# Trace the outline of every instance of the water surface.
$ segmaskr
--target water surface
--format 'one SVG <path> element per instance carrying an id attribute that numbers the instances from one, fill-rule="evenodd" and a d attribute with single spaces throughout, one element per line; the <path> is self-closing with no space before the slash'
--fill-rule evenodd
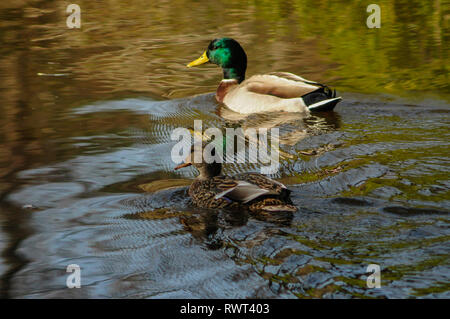
<path id="1" fill-rule="evenodd" d="M 282 298 L 416 298 L 449 298 L 449 145 L 448 12 L 443 1 L 378 1 L 382 9 L 382 28 L 369 30 L 365 25 L 367 1 L 280 1 L 158 1 L 104 2 L 78 1 L 82 11 L 82 29 L 66 29 L 65 1 L 10 1 L 0 5 L 0 90 L 2 98 L 0 124 L 0 287 L 1 297 L 26 298 L 70 297 L 180 298 L 236 298 L 259 297 Z M 195 175 L 194 169 L 173 172 L 171 131 L 177 127 L 193 127 L 193 119 L 201 119 L 206 126 L 280 127 L 283 156 L 279 171 L 272 176 L 288 185 L 299 211 L 292 215 L 268 215 L 201 210 L 190 205 L 186 186 Z M 210 39 L 222 36 L 235 37 L 245 48 L 249 61 L 248 74 L 286 70 L 334 86 L 344 99 L 333 112 L 304 119 L 293 114 L 254 115 L 243 119 L 231 114 L 215 101 L 213 94 L 222 72 L 213 65 L 190 69 L 184 66 L 202 53 Z M 70 264 L 81 265 L 82 289 L 66 289 L 66 268 Z M 368 264 L 380 264 L 382 289 L 368 289 L 366 283 Z M 227 164 L 224 171 L 228 174 L 259 170 L 260 164 Z"/>

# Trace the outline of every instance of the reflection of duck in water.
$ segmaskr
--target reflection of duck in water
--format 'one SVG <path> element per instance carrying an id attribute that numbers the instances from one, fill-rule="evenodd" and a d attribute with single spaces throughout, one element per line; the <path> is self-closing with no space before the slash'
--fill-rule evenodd
<path id="1" fill-rule="evenodd" d="M 341 99 L 331 90 L 326 86 L 319 83 L 307 80 L 294 74 L 281 72 L 253 76 L 245 81 L 245 73 L 247 65 L 247 56 L 238 42 L 230 38 L 222 38 L 211 41 L 207 49 L 200 58 L 188 64 L 188 67 L 196 66 L 208 62 L 214 63 L 223 68 L 224 78 L 220 83 L 216 93 L 216 99 L 223 103 L 233 111 L 244 114 L 275 111 L 299 112 L 307 115 L 311 111 L 332 110 Z"/>
<path id="2" fill-rule="evenodd" d="M 204 242 L 209 249 L 217 249 L 223 247 L 229 240 L 228 235 L 223 233 L 227 229 L 244 226 L 249 221 L 249 217 L 265 222 L 271 223 L 285 228 L 291 224 L 293 217 L 293 212 L 278 212 L 275 214 L 268 212 L 261 211 L 257 212 L 250 212 L 242 211 L 237 215 L 235 211 L 229 210 L 223 210 L 201 209 L 196 208 L 196 212 L 190 215 L 179 216 L 179 220 L 185 230 L 191 234 L 196 239 Z M 265 231 L 261 230 L 261 236 L 252 237 L 246 244 L 255 245 L 265 240 L 266 236 L 262 235 Z"/>
<path id="3" fill-rule="evenodd" d="M 200 163 L 194 163 L 192 159 L 194 159 L 193 147 L 191 153 L 185 160 L 183 164 L 178 165 L 175 169 L 193 165 L 197 168 L 199 174 L 189 188 L 189 194 L 194 204 L 200 207 L 207 208 L 243 208 L 252 211 L 281 212 L 295 212 L 297 209 L 292 203 L 289 197 L 290 191 L 282 184 L 263 175 L 256 173 L 242 173 L 231 177 L 221 175 L 222 164 L 217 162 L 209 163 L 203 161 Z"/>
<path id="4" fill-rule="evenodd" d="M 244 131 L 250 128 L 258 129 L 263 128 L 269 129 L 277 126 L 280 130 L 279 141 L 280 145 L 294 145 L 308 136 L 315 135 L 334 130 L 340 126 L 340 118 L 338 114 L 334 112 L 328 112 L 316 113 L 312 116 L 305 118 L 302 113 L 288 112 L 274 112 L 251 114 L 241 114 L 234 112 L 223 106 L 219 106 L 218 112 L 220 116 L 226 120 L 226 127 L 241 127 Z M 254 143 L 258 143 L 258 141 L 251 140 Z"/>
<path id="5" fill-rule="evenodd" d="M 307 136 L 307 128 L 303 121 L 305 116 L 301 113 L 285 112 L 278 112 L 262 113 L 246 115 L 234 112 L 224 107 L 220 107 L 219 111 L 219 115 L 226 120 L 228 125 L 234 127 L 241 127 L 244 131 L 248 129 L 255 129 L 257 130 L 263 128 L 270 129 L 274 127 L 280 128 L 279 144 L 284 145 L 294 145 Z M 247 138 L 253 143 L 260 144 L 257 139 Z"/>

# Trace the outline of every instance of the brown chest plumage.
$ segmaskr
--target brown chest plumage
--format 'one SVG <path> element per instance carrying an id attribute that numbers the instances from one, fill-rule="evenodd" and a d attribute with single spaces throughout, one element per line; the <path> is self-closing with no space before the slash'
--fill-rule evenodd
<path id="1" fill-rule="evenodd" d="M 222 104 L 226 95 L 230 90 L 232 88 L 237 86 L 238 84 L 237 80 L 222 80 L 219 85 L 216 92 L 216 100 Z"/>

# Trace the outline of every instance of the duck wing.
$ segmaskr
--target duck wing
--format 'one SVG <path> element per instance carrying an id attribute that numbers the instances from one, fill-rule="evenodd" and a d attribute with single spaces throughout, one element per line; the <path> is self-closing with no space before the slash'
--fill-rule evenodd
<path id="1" fill-rule="evenodd" d="M 244 179 L 216 177 L 213 179 L 218 182 L 215 184 L 217 192 L 215 199 L 223 198 L 239 202 L 246 203 L 254 199 L 263 195 L 279 195 L 281 191 L 280 191 L 275 187 L 270 187 L 273 185 L 264 185 L 261 183 L 255 183 L 255 180 L 251 179 L 246 180 Z M 252 180 L 254 181 L 252 184 Z"/>
<path id="2" fill-rule="evenodd" d="M 306 84 L 312 85 L 314 86 L 325 87 L 325 85 L 315 81 L 308 80 L 302 77 L 292 73 L 286 72 L 270 72 L 272 73 L 268 73 L 268 75 L 271 75 L 281 78 L 296 82 L 302 82 Z"/>
<path id="3" fill-rule="evenodd" d="M 273 72 L 268 74 L 274 76 L 275 76 L 281 79 L 285 79 L 297 83 L 298 86 L 313 87 L 316 89 L 301 95 L 304 102 L 307 106 L 310 111 L 328 111 L 333 110 L 337 103 L 343 99 L 336 96 L 336 90 L 332 90 L 326 85 L 314 81 L 308 80 L 300 76 L 287 72 Z"/>
<path id="4" fill-rule="evenodd" d="M 262 75 L 255 75 L 241 83 L 241 87 L 253 93 L 273 96 L 286 99 L 291 98 L 297 98 L 320 89 L 322 86 L 315 82 L 309 81 L 290 73 L 279 73 L 274 73 Z M 282 74 L 286 76 L 279 76 Z"/>
<path id="5" fill-rule="evenodd" d="M 258 173 L 243 173 L 232 176 L 236 179 L 241 180 L 248 182 L 252 184 L 258 185 L 258 187 L 268 190 L 275 194 L 279 195 L 287 191 L 290 192 L 285 185 L 277 181 L 267 177 Z"/>

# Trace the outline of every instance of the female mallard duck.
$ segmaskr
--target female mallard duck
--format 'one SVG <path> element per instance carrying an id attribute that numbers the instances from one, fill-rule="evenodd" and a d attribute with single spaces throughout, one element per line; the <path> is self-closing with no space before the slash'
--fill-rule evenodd
<path id="1" fill-rule="evenodd" d="M 261 75 L 254 75 L 245 81 L 245 75 L 247 64 L 247 58 L 245 52 L 238 42 L 230 38 L 222 38 L 211 41 L 207 49 L 201 57 L 191 62 L 186 66 L 191 67 L 209 62 L 219 65 L 223 70 L 224 78 L 220 83 L 216 93 L 217 101 L 223 103 L 233 111 L 244 114 L 276 111 L 299 112 L 307 114 L 311 111 L 319 111 L 332 110 L 342 97 L 336 97 L 336 92 L 331 90 L 325 85 L 312 81 L 307 80 L 299 76 L 290 73 L 278 72 Z"/>
<path id="2" fill-rule="evenodd" d="M 215 162 L 209 163 L 203 162 L 199 163 L 195 163 L 190 159 L 194 159 L 193 148 L 191 152 L 182 164 L 178 165 L 175 170 L 192 165 L 196 167 L 199 172 L 199 174 L 189 188 L 189 194 L 194 204 L 199 207 L 206 208 L 213 208 L 248 209 L 249 211 L 256 212 L 264 211 L 269 212 L 294 212 L 298 210 L 292 203 L 289 197 L 290 191 L 283 184 L 258 173 L 242 173 L 230 177 L 221 175 L 222 164 Z"/>

